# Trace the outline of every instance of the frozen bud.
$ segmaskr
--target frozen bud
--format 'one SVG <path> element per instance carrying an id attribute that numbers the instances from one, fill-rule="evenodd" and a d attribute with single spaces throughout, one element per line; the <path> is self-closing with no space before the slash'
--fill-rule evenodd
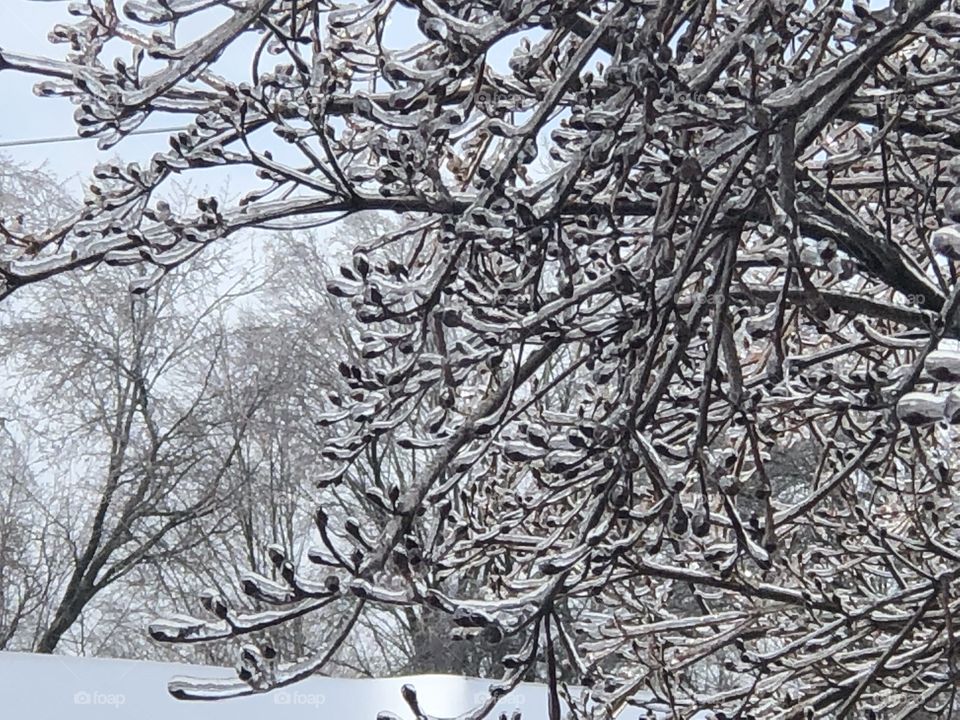
<path id="1" fill-rule="evenodd" d="M 405 702 L 413 708 L 419 707 L 416 690 L 412 684 L 404 684 L 401 689 L 401 694 Z"/>
<path id="2" fill-rule="evenodd" d="M 366 256 L 361 252 L 354 252 L 353 263 L 354 267 L 361 277 L 366 277 L 370 268 L 369 262 Z"/>
<path id="3" fill-rule="evenodd" d="M 945 415 L 945 403 L 946 397 L 924 392 L 912 392 L 904 395 L 899 401 L 896 408 L 897 417 L 906 424 L 916 426 L 934 423 L 944 419 Z"/>
<path id="4" fill-rule="evenodd" d="M 482 635 L 483 639 L 490 645 L 498 645 L 504 640 L 504 632 L 498 625 L 492 624 L 483 629 Z"/>
<path id="5" fill-rule="evenodd" d="M 523 662 L 523 658 L 519 655 L 512 655 L 506 655 L 502 658 L 501 662 L 504 667 L 508 669 L 512 669 L 517 668 L 521 666 Z"/>
<path id="6" fill-rule="evenodd" d="M 703 177 L 703 171 L 701 165 L 695 157 L 688 155 L 682 161 L 678 170 L 678 175 L 683 182 L 690 183 L 698 182 Z"/>
<path id="7" fill-rule="evenodd" d="M 952 424 L 960 423 L 960 388 L 956 388 L 947 395 L 944 405 L 944 415 L 946 420 Z"/>
<path id="8" fill-rule="evenodd" d="M 206 589 L 200 595 L 200 601 L 202 606 L 209 612 L 213 614 L 220 619 L 226 618 L 228 611 L 228 606 L 224 597 L 216 589 Z"/>
<path id="9" fill-rule="evenodd" d="M 718 484 L 722 492 L 732 496 L 738 494 L 740 487 L 740 483 L 734 475 L 730 474 L 723 474 L 718 480 Z"/>
<path id="10" fill-rule="evenodd" d="M 669 522 L 669 532 L 675 537 L 683 537 L 688 533 L 690 525 L 689 520 L 689 516 L 681 503 L 677 502 L 674 506 Z"/>
<path id="11" fill-rule="evenodd" d="M 710 527 L 710 518 L 706 508 L 702 502 L 698 500 L 693 509 L 691 516 L 691 530 L 694 535 L 698 537 L 704 537 L 708 534 Z"/>
<path id="12" fill-rule="evenodd" d="M 259 667 L 262 663 L 262 656 L 260 650 L 255 645 L 249 644 L 245 644 L 241 649 L 241 660 L 244 664 L 255 667 Z"/>
<path id="13" fill-rule="evenodd" d="M 931 377 L 939 381 L 950 382 L 955 382 L 960 381 L 960 352 L 939 350 L 929 353 L 924 361 L 924 369 Z"/>
<path id="14" fill-rule="evenodd" d="M 776 326 L 776 322 L 778 314 L 778 310 L 777 306 L 773 305 L 765 312 L 759 315 L 750 316 L 745 319 L 742 326 L 745 333 L 752 339 L 760 339 L 772 333 Z"/>
<path id="15" fill-rule="evenodd" d="M 275 567 L 279 568 L 286 559 L 285 553 L 283 547 L 278 544 L 271 544 L 266 549 L 269 558 L 271 562 Z"/>
<path id="16" fill-rule="evenodd" d="M 500 16 L 507 22 L 512 22 L 520 16 L 522 9 L 522 4 L 521 0 L 501 0 L 499 11 Z"/>
<path id="17" fill-rule="evenodd" d="M 640 468 L 641 462 L 639 455 L 631 448 L 627 447 L 622 451 L 620 462 L 622 468 L 628 472 L 632 472 Z"/>
<path id="18" fill-rule="evenodd" d="M 960 35 L 960 14 L 953 12 L 945 11 L 934 13 L 927 18 L 926 24 L 937 33 L 946 37 L 955 37 Z"/>
<path id="19" fill-rule="evenodd" d="M 439 42 L 445 42 L 449 34 L 449 29 L 446 23 L 438 17 L 427 17 L 421 16 L 419 23 L 420 29 L 427 38 Z"/>
<path id="20" fill-rule="evenodd" d="M 960 188 L 953 188 L 946 196 L 944 202 L 944 214 L 951 222 L 960 222 Z"/>
<path id="21" fill-rule="evenodd" d="M 954 180 L 960 180 L 960 154 L 956 155 L 947 162 L 945 166 L 946 173 Z"/>
<path id="22" fill-rule="evenodd" d="M 931 245 L 933 250 L 939 254 L 950 259 L 955 260 L 960 259 L 960 227 L 949 225 L 940 228 L 934 231 L 931 237 Z"/>

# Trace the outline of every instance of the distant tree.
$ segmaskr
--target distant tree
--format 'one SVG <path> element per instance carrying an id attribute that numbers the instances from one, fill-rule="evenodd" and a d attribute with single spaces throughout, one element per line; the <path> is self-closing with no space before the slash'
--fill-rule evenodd
<path id="1" fill-rule="evenodd" d="M 79 205 L 64 189 L 63 181 L 44 167 L 32 167 L 0 154 L 0 215 L 15 235 L 0 233 L 6 243 L 17 242 L 16 237 L 28 242 L 31 233 L 40 232 L 75 213 Z M 28 256 L 39 251 L 41 246 L 24 243 L 19 250 Z"/>
<path id="2" fill-rule="evenodd" d="M 59 559 L 53 547 L 42 540 L 50 535 L 50 525 L 55 521 L 44 509 L 36 493 L 37 487 L 19 443 L 8 427 L 6 417 L 0 423 L 0 522 L 0 650 L 17 649 L 19 638 L 35 632 L 38 617 L 42 614 L 58 564 Z"/>
<path id="3" fill-rule="evenodd" d="M 561 716 L 562 664 L 590 689 L 599 714 L 633 704 L 687 718 L 704 708 L 721 717 L 896 717 L 951 713 L 956 689 L 960 534 L 954 478 L 954 425 L 960 418 L 959 287 L 960 203 L 954 67 L 960 16 L 947 0 L 896 0 L 883 10 L 832 1 L 430 0 L 249 0 L 230 3 L 90 0 L 70 6 L 79 19 L 51 36 L 69 46 L 66 60 L 37 59 L 0 49 L 0 69 L 44 76 L 38 92 L 71 97 L 79 130 L 108 148 L 153 117 L 176 115 L 184 124 L 165 151 L 143 164 L 100 165 L 79 213 L 39 232 L 3 224 L 0 298 L 70 270 L 106 264 L 145 264 L 154 270 L 131 287 L 146 292 L 164 273 L 244 228 L 303 229 L 371 209 L 401 213 L 403 225 L 357 247 L 329 291 L 349 302 L 363 328 L 316 420 L 333 429 L 313 478 L 324 493 L 314 520 L 318 546 L 302 564 L 282 547 L 268 552 L 275 577 L 248 578 L 245 589 L 259 605 L 248 613 L 217 592 L 202 600 L 211 617 L 155 623 L 153 637 L 178 643 L 251 636 L 323 612 L 327 639 L 305 659 L 282 656 L 258 641 L 243 646 L 235 683 L 171 686 L 178 697 L 257 693 L 327 668 L 373 608 L 439 610 L 468 638 L 515 641 L 520 649 L 499 659 L 505 673 L 475 718 L 537 667 L 548 678 L 551 720 Z M 257 174 L 262 182 L 238 204 L 202 197 L 193 212 L 178 211 L 155 198 L 174 175 L 212 167 Z M 774 453 L 792 447 L 816 448 L 815 472 L 798 484 L 775 482 Z M 344 510 L 360 490 L 380 518 L 351 519 Z M 243 82 L 220 59 L 254 47 Z M 392 473 L 378 475 L 376 458 L 388 458 Z"/>
<path id="4" fill-rule="evenodd" d="M 4 537 L 3 548 L 25 553 L 38 579 L 46 574 L 43 612 L 39 614 L 30 647 L 39 652 L 53 652 L 99 595 L 108 596 L 117 583 L 145 566 L 168 562 L 204 537 L 230 494 L 226 473 L 236 458 L 245 423 L 257 409 L 260 397 L 249 397 L 242 407 L 222 408 L 214 391 L 223 340 L 222 311 L 231 294 L 221 293 L 211 301 L 203 285 L 214 276 L 198 271 L 180 273 L 148 296 L 127 294 L 131 272 L 97 274 L 93 277 L 63 276 L 31 290 L 31 302 L 22 304 L 0 324 L 5 346 L 0 353 L 7 369 L 5 385 L 12 392 L 2 410 L 17 423 L 19 432 L 37 446 L 32 462 L 44 477 L 32 479 L 25 460 L 7 467 L 13 483 L 5 486 L 8 502 L 29 501 L 35 507 L 22 521 L 33 527 L 20 546 L 12 537 Z"/>

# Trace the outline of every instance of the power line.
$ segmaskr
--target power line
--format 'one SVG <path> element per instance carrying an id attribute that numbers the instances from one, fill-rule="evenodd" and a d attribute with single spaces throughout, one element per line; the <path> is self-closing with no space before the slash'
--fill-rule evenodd
<path id="1" fill-rule="evenodd" d="M 0 141 L 0 148 L 27 146 L 60 143 L 87 140 L 94 140 L 98 138 L 94 137 L 60 136 L 57 137 Z M 182 131 L 188 128 L 181 126 L 179 127 L 173 127 L 149 129 L 135 130 L 125 134 L 126 136 L 159 134 Z"/>

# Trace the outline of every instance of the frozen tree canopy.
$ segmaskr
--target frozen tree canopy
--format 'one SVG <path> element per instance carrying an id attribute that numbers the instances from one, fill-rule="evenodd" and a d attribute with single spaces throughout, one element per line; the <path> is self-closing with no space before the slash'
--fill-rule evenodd
<path id="1" fill-rule="evenodd" d="M 314 469 L 323 502 L 315 517 L 316 548 L 300 559 L 280 544 L 269 549 L 274 576 L 248 575 L 241 582 L 250 604 L 237 608 L 213 590 L 185 615 L 152 625 L 154 639 L 184 643 L 239 638 L 237 681 L 173 684 L 180 698 L 256 693 L 305 678 L 327 664 L 366 607 L 429 607 L 448 616 L 465 642 L 518 645 L 501 661 L 503 676 L 471 716 L 479 718 L 538 665 L 546 670 L 551 720 L 566 710 L 562 670 L 590 689 L 591 708 L 668 707 L 679 719 L 708 709 L 718 718 L 946 717 L 955 703 L 960 609 L 960 532 L 953 449 L 960 416 L 960 233 L 958 63 L 960 16 L 946 0 L 894 0 L 884 10 L 826 0 L 553 0 L 232 0 L 90 0 L 72 3 L 76 24 L 54 28 L 50 39 L 69 46 L 64 60 L 29 57 L 0 48 L 0 70 L 35 74 L 38 93 L 72 98 L 78 132 L 109 148 L 153 117 L 176 117 L 185 127 L 148 163 L 97 167 L 82 209 L 66 221 L 29 232 L 7 218 L 0 229 L 0 296 L 66 271 L 101 264 L 141 264 L 151 269 L 131 290 L 146 293 L 163 273 L 244 228 L 306 229 L 366 210 L 393 211 L 403 224 L 359 247 L 328 288 L 356 312 L 358 353 L 339 364 L 341 379 L 314 420 L 332 433 Z M 155 198 L 172 177 L 215 166 L 257 174 L 258 186 L 234 205 L 204 198 L 184 213 Z M 332 607 L 343 618 L 312 657 L 281 657 L 262 638 L 274 627 Z M 345 487 L 362 491 L 371 512 L 354 519 L 330 499 Z M 216 61 L 245 53 L 244 81 L 225 76 Z"/>

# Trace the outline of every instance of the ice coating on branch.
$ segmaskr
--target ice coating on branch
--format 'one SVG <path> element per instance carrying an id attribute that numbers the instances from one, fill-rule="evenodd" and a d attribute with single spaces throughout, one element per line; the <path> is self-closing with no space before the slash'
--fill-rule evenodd
<path id="1" fill-rule="evenodd" d="M 924 369 L 931 377 L 939 381 L 954 383 L 960 382 L 960 351 L 954 350 L 938 350 L 927 354 L 924 360 Z"/>
<path id="2" fill-rule="evenodd" d="M 318 283 L 342 317 L 343 358 L 317 353 L 324 386 L 304 388 L 304 409 L 317 432 L 303 457 L 319 503 L 304 563 L 285 545 L 257 549 L 265 566 L 240 577 L 244 598 L 219 590 L 199 599 L 210 620 L 183 618 L 152 626 L 158 639 L 179 642 L 243 636 L 236 681 L 174 688 L 183 697 L 255 692 L 328 668 L 349 637 L 379 613 L 434 613 L 456 627 L 456 637 L 503 648 L 491 670 L 504 676 L 495 694 L 553 663 L 578 682 L 617 711 L 646 683 L 662 711 L 684 718 L 700 707 L 764 717 L 809 711 L 827 718 L 864 709 L 900 717 L 938 701 L 950 669 L 951 591 L 958 537 L 951 517 L 951 421 L 958 417 L 956 356 L 943 342 L 958 331 L 951 261 L 960 258 L 956 228 L 929 230 L 958 215 L 957 195 L 938 173 L 950 146 L 954 18 L 932 0 L 878 10 L 786 2 L 304 2 L 247 0 L 204 13 L 210 3 L 137 1 L 98 14 L 85 4 L 76 24 L 53 31 L 70 49 L 64 62 L 3 53 L 0 65 L 45 77 L 41 91 L 72 99 L 79 132 L 109 145 L 163 114 L 183 120 L 164 151 L 138 165 L 108 162 L 98 167 L 77 217 L 32 236 L 4 218 L 3 288 L 25 285 L 69 267 L 142 262 L 151 268 L 131 289 L 142 293 L 211 246 L 252 227 L 299 231 L 342 215 L 392 213 L 399 223 L 374 232 Z M 213 167 L 248 173 L 254 186 L 240 202 L 203 198 L 183 209 L 160 199 L 171 180 Z M 305 664 L 271 658 L 250 637 L 298 621 L 323 627 L 323 648 Z M 247 45 L 260 48 L 240 81 L 217 62 Z M 412 29 L 401 41 L 387 21 Z M 948 159 L 944 171 L 956 182 L 957 160 Z"/>
<path id="3" fill-rule="evenodd" d="M 208 630 L 208 622 L 183 615 L 178 615 L 151 622 L 149 626 L 149 634 L 153 639 L 161 641 L 174 641 L 191 640 L 202 636 Z"/>
<path id="4" fill-rule="evenodd" d="M 946 396 L 925 392 L 913 392 L 905 394 L 898 402 L 896 408 L 898 417 L 909 425 L 922 425 L 937 422 L 944 419 Z"/>
<path id="5" fill-rule="evenodd" d="M 945 257 L 952 260 L 956 260 L 960 259 L 960 227 L 953 225 L 949 225 L 936 229 L 931 236 L 931 245 L 934 250 Z"/>

